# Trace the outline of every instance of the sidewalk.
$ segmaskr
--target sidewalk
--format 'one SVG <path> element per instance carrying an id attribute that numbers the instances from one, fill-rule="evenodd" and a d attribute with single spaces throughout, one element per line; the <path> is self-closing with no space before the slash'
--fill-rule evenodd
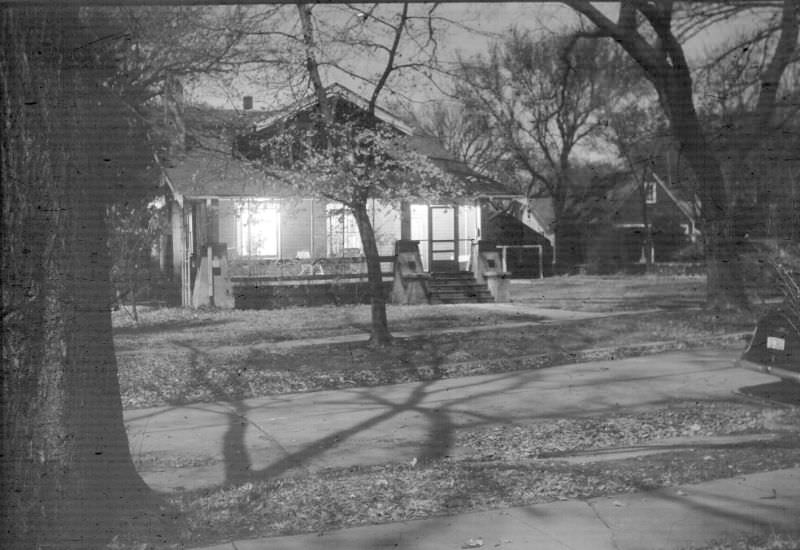
<path id="1" fill-rule="evenodd" d="M 239 541 L 208 547 L 202 550 L 302 550 L 327 549 L 365 550 L 391 549 L 402 550 L 430 550 L 472 548 L 497 548 L 503 550 L 638 550 L 679 549 L 703 544 L 727 535 L 755 533 L 765 530 L 800 533 L 800 468 L 748 475 L 694 485 L 585 501 L 571 501 L 466 514 L 456 516 L 345 529 L 335 532 Z"/>
<path id="2" fill-rule="evenodd" d="M 269 477 L 329 467 L 382 464 L 443 456 L 455 452 L 448 444 L 460 431 L 495 424 L 524 423 L 533 419 L 558 418 L 664 405 L 677 397 L 684 400 L 726 399 L 734 389 L 764 382 L 766 376 L 732 366 L 737 352 L 698 350 L 608 361 L 587 362 L 554 368 L 381 386 L 273 396 L 238 401 L 130 410 L 124 413 L 133 456 L 145 481 L 155 490 L 169 492 L 217 486 L 224 483 L 231 467 Z"/>

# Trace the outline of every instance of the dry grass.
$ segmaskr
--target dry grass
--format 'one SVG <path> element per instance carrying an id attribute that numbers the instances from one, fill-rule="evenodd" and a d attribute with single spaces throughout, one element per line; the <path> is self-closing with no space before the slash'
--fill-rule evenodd
<path id="1" fill-rule="evenodd" d="M 616 276 L 564 276 L 528 281 L 519 280 L 512 283 L 511 292 L 515 300 L 528 303 L 535 303 L 542 307 L 584 311 L 613 311 L 637 309 L 688 307 L 700 307 L 704 303 L 706 288 L 706 280 L 704 276 L 631 276 L 620 275 Z"/>
<path id="2" fill-rule="evenodd" d="M 747 318 L 724 318 L 695 311 L 668 311 L 568 322 L 486 330 L 464 334 L 436 334 L 398 339 L 388 348 L 374 348 L 365 342 L 286 346 L 289 335 L 261 327 L 277 325 L 275 312 L 260 312 L 262 324 L 255 323 L 253 312 L 209 312 L 162 329 L 160 324 L 117 330 L 116 343 L 123 402 L 126 408 L 244 398 L 314 390 L 370 386 L 545 367 L 600 358 L 617 357 L 695 346 L 732 332 L 748 331 L 752 325 Z M 469 308 L 448 308 L 446 317 L 409 322 L 417 329 L 469 314 L 462 326 L 480 321 L 498 324 L 503 319 L 498 315 L 477 317 Z M 295 336 L 343 334 L 344 327 L 328 325 L 324 308 L 308 330 L 295 331 Z M 649 342 L 663 342 L 658 347 L 641 346 Z M 743 348 L 743 342 L 734 340 L 728 344 Z M 508 316 L 509 321 L 520 321 L 520 316 Z M 288 313 L 287 323 L 292 321 L 294 310 Z M 305 310 L 303 316 L 319 310 Z"/>
<path id="3" fill-rule="evenodd" d="M 115 338 L 124 406 L 128 408 L 259 396 L 302 391 L 376 385 L 551 366 L 596 358 L 617 357 L 701 345 L 724 334 L 749 332 L 753 321 L 748 315 L 721 316 L 681 306 L 700 301 L 705 281 L 697 277 L 559 277 L 540 281 L 513 283 L 512 294 L 518 304 L 599 311 L 665 308 L 656 312 L 559 323 L 539 323 L 542 318 L 519 309 L 492 309 L 470 306 L 388 306 L 390 330 L 425 334 L 411 338 L 399 338 L 388 348 L 376 349 L 362 342 L 303 346 L 301 340 L 358 335 L 363 338 L 369 331 L 370 306 L 326 307 L 255 311 L 159 309 L 144 310 L 137 325 L 123 311 L 114 312 Z M 497 328 L 461 334 L 439 334 L 440 329 L 480 327 Z M 510 328 L 501 325 L 523 322 L 530 326 Z M 727 344 L 743 348 L 743 342 L 734 341 Z M 641 346 L 653 342 L 663 342 L 661 346 Z"/>

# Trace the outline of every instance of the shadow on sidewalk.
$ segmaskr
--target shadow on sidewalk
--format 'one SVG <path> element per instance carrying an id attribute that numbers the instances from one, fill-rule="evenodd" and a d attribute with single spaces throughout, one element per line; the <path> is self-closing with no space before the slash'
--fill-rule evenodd
<path id="1" fill-rule="evenodd" d="M 207 365 L 202 350 L 183 344 L 191 353 L 190 362 L 193 387 L 203 387 L 227 408 L 227 429 L 223 439 L 222 451 L 225 475 L 223 485 L 238 485 L 242 483 L 272 479 L 293 470 L 302 471 L 316 458 L 357 435 L 404 413 L 416 413 L 424 417 L 428 426 L 425 441 L 416 457 L 421 462 L 447 457 L 453 447 L 455 435 L 454 410 L 469 404 L 471 399 L 497 395 L 499 398 L 506 391 L 518 387 L 517 373 L 509 373 L 499 379 L 506 383 L 498 389 L 490 390 L 437 404 L 435 397 L 447 389 L 432 389 L 432 385 L 441 378 L 418 383 L 408 395 L 397 401 L 382 395 L 380 387 L 354 389 L 352 398 L 324 401 L 325 405 L 349 405 L 362 408 L 377 409 L 373 415 L 348 427 L 329 434 L 308 444 L 299 450 L 289 452 L 272 439 L 283 455 L 277 461 L 262 469 L 253 470 L 244 435 L 248 429 L 250 409 L 243 398 L 246 388 L 240 376 L 227 372 L 224 380 L 214 380 L 202 365 Z M 497 417 L 470 410 L 466 407 L 458 410 L 460 416 L 467 416 L 475 420 L 474 427 L 483 424 L 509 422 L 508 418 Z M 266 439 L 272 437 L 253 424 Z M 479 381 L 467 385 L 480 385 Z"/>

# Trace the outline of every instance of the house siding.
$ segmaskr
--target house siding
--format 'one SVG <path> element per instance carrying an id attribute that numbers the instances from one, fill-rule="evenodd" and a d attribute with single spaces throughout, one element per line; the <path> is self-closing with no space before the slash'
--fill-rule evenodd
<path id="1" fill-rule="evenodd" d="M 218 207 L 218 218 L 219 230 L 218 239 L 220 243 L 226 244 L 228 258 L 231 259 L 238 257 L 238 247 L 236 225 L 236 211 L 235 202 L 231 199 L 220 199 Z"/>
<path id="2" fill-rule="evenodd" d="M 370 206 L 370 213 L 372 217 L 372 222 L 375 233 L 379 254 L 383 256 L 394 255 L 395 241 L 400 238 L 401 230 L 401 220 L 400 211 L 389 204 L 382 203 L 372 200 Z"/>
<path id="3" fill-rule="evenodd" d="M 327 219 L 325 202 L 321 200 L 312 200 L 310 205 L 311 213 L 310 219 L 312 224 L 310 229 L 310 233 L 313 238 L 312 247 L 312 258 L 321 258 L 327 256 Z"/>
<path id="4" fill-rule="evenodd" d="M 598 223 L 590 227 L 586 232 L 586 239 L 585 261 L 592 272 L 612 272 L 644 261 L 646 252 L 646 233 L 643 220 L 642 197 L 640 190 L 636 187 L 619 206 L 609 220 L 610 223 Z M 677 253 L 692 241 L 691 233 L 692 222 L 660 184 L 655 184 L 656 202 L 646 204 L 647 220 L 651 227 L 653 247 L 652 258 L 655 262 L 666 262 L 673 261 Z"/>
<path id="5" fill-rule="evenodd" d="M 680 209 L 658 185 L 656 185 L 657 195 L 657 199 L 655 203 L 651 204 L 647 204 L 647 213 L 651 223 L 659 218 L 673 220 L 677 223 L 688 224 L 688 220 Z M 615 224 L 642 224 L 642 217 L 641 196 L 639 191 L 637 190 L 628 198 L 615 215 L 613 220 Z"/>

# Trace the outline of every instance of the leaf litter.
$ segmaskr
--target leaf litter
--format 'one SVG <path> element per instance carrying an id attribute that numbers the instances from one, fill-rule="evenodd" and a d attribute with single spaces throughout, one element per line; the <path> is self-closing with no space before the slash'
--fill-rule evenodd
<path id="1" fill-rule="evenodd" d="M 180 494 L 169 497 L 186 521 L 184 528 L 187 541 L 208 543 L 222 540 L 326 531 L 347 527 L 451 515 L 459 513 L 557 501 L 619 495 L 630 492 L 683 485 L 760 471 L 800 466 L 800 412 L 796 410 L 770 411 L 796 428 L 773 439 L 705 448 L 700 444 L 650 455 L 575 464 L 546 454 L 557 448 L 559 453 L 660 440 L 680 435 L 690 438 L 699 433 L 707 436 L 764 432 L 767 415 L 755 407 L 735 402 L 717 403 L 684 403 L 652 411 L 621 413 L 611 418 L 584 418 L 469 431 L 456 439 L 450 458 L 380 465 L 325 469 L 308 474 L 249 482 L 236 486 Z"/>

